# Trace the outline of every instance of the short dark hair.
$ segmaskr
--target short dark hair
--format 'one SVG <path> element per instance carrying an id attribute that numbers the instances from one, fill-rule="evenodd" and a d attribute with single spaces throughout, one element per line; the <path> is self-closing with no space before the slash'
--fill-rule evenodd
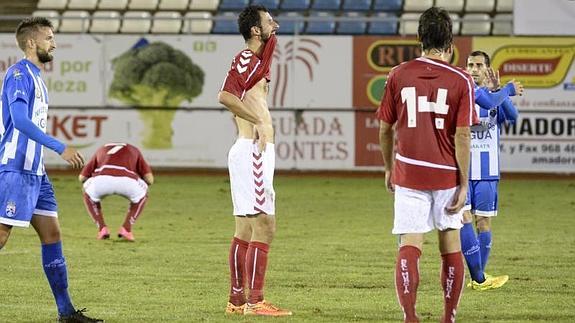
<path id="1" fill-rule="evenodd" d="M 469 56 L 469 57 L 482 56 L 484 57 L 485 65 L 488 67 L 490 67 L 490 58 L 488 54 L 482 51 L 478 51 L 480 50 L 476 51 L 473 51 Z"/>
<path id="2" fill-rule="evenodd" d="M 443 9 L 435 7 L 431 7 L 422 13 L 419 19 L 418 34 L 418 39 L 422 44 L 423 50 L 435 49 L 446 50 L 451 46 L 453 40 L 452 25 L 452 21 L 447 11 Z"/>
<path id="3" fill-rule="evenodd" d="M 250 5 L 245 8 L 239 15 L 238 20 L 238 24 L 239 30 L 243 37 L 247 42 L 251 37 L 251 28 L 255 26 L 257 27 L 261 27 L 261 21 L 260 12 L 268 12 L 268 10 L 265 6 L 261 5 Z"/>
<path id="4" fill-rule="evenodd" d="M 34 32 L 38 31 L 40 27 L 48 27 L 53 29 L 53 25 L 50 20 L 44 17 L 29 17 L 22 20 L 18 25 L 15 33 L 17 42 L 20 49 L 24 51 L 26 47 L 26 41 L 32 36 Z"/>

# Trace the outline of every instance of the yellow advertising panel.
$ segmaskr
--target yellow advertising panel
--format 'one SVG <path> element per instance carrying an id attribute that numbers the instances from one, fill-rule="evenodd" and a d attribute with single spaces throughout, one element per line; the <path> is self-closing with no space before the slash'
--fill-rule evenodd
<path id="1" fill-rule="evenodd" d="M 473 41 L 473 48 L 484 51 L 491 55 L 492 67 L 500 72 L 502 82 L 506 82 L 512 79 L 518 79 L 528 88 L 548 88 L 561 87 L 572 88 L 575 82 L 573 70 L 573 61 L 575 54 L 575 37 L 550 38 L 520 37 L 475 37 Z"/>

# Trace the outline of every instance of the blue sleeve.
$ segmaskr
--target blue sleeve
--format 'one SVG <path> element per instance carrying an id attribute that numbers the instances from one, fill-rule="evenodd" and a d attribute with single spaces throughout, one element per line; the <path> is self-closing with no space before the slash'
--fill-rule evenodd
<path id="1" fill-rule="evenodd" d="M 28 74 L 23 72 L 16 66 L 13 66 L 7 73 L 5 83 L 5 87 L 4 91 L 6 95 L 8 100 L 8 104 L 11 104 L 17 100 L 22 100 L 26 104 L 28 103 L 29 97 L 33 95 L 34 88 L 32 84 L 33 82 Z"/>
<path id="2" fill-rule="evenodd" d="M 65 150 L 66 146 L 56 139 L 46 134 L 37 127 L 30 119 L 27 114 L 28 109 L 26 103 L 22 100 L 15 100 L 9 107 L 12 120 L 15 128 L 32 140 L 60 154 Z"/>
<path id="3" fill-rule="evenodd" d="M 490 110 L 492 108 L 497 106 L 497 104 L 495 104 L 491 98 L 489 94 L 490 94 L 486 88 L 481 88 L 481 87 L 475 89 L 475 103 L 479 105 L 482 109 Z"/>
<path id="4" fill-rule="evenodd" d="M 498 119 L 498 123 L 510 122 L 508 123 L 513 124 L 516 122 L 518 116 L 518 112 L 517 108 L 513 105 L 512 101 L 508 98 L 503 101 L 503 102 L 499 107 Z"/>
<path id="5" fill-rule="evenodd" d="M 488 94 L 493 102 L 495 103 L 495 107 L 501 105 L 504 101 L 504 100 L 510 96 L 514 96 L 516 94 L 515 91 L 514 85 L 512 83 L 508 83 L 507 85 L 502 88 L 498 91 L 494 92 L 488 92 Z"/>

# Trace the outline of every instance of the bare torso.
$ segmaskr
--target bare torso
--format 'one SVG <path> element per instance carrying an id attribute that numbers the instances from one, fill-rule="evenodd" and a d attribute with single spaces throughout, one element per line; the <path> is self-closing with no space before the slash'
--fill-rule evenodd
<path id="1" fill-rule="evenodd" d="M 267 95 L 269 91 L 269 85 L 265 78 L 262 78 L 259 82 L 254 85 L 249 91 L 247 91 L 243 99 L 243 103 L 250 109 L 253 109 L 263 120 L 266 130 L 268 133 L 269 142 L 273 143 L 273 132 L 272 121 L 267 102 Z M 235 116 L 235 120 L 238 128 L 238 134 L 239 138 L 255 139 L 254 124 L 242 118 Z"/>

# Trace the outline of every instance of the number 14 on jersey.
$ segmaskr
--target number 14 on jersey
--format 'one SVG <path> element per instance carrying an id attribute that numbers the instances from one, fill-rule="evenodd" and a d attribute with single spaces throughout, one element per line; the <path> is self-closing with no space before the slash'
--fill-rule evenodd
<path id="1" fill-rule="evenodd" d="M 405 103 L 407 107 L 408 124 L 408 128 L 413 128 L 417 127 L 417 116 L 418 112 L 433 112 L 437 114 L 447 115 L 449 107 L 446 103 L 447 99 L 447 90 L 445 89 L 439 88 L 437 92 L 436 102 L 430 102 L 427 96 L 416 96 L 416 87 L 403 87 L 401 93 L 402 103 Z M 436 117 L 435 120 L 435 127 L 438 129 L 444 129 L 444 118 Z"/>

